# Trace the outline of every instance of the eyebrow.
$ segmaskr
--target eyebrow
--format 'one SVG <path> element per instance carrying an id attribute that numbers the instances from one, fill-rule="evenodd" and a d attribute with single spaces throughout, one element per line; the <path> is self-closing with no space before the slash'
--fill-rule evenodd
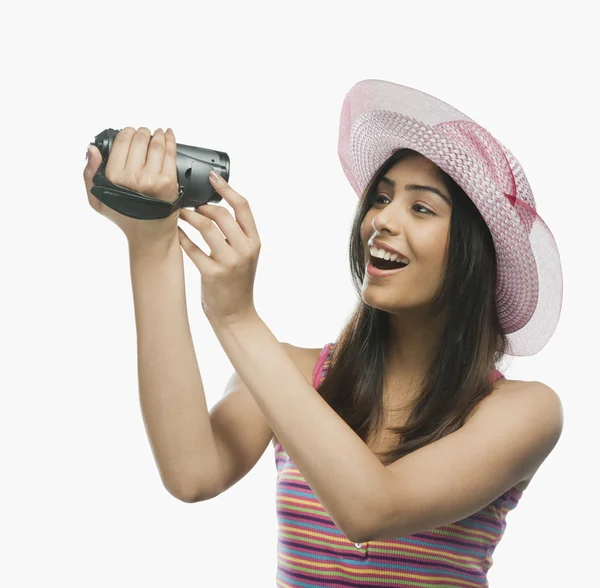
<path id="1" fill-rule="evenodd" d="M 438 195 L 442 198 L 452 207 L 452 202 L 439 190 L 437 188 L 425 185 L 413 184 L 408 184 L 404 187 L 408 191 L 425 190 L 430 191 Z M 393 180 L 385 176 L 380 179 L 380 183 L 382 182 L 387 184 L 393 188 L 397 187 L 396 186 L 396 182 Z"/>

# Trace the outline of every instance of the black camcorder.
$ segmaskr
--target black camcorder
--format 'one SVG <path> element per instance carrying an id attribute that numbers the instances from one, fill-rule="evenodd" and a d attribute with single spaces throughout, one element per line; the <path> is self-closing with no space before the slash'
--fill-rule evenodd
<path id="1" fill-rule="evenodd" d="M 104 174 L 109 155 L 115 136 L 122 130 L 104 129 L 90 144 L 98 148 L 102 156 L 102 161 L 94 178 L 91 193 L 107 206 L 128 217 L 139 219 L 159 219 L 169 217 L 176 208 L 195 207 L 211 202 L 218 203 L 222 198 L 210 184 L 208 176 L 211 170 L 229 182 L 230 159 L 227 153 L 200 147 L 177 144 L 176 163 L 179 192 L 177 199 L 173 202 L 163 201 L 114 184 L 107 179 Z"/>

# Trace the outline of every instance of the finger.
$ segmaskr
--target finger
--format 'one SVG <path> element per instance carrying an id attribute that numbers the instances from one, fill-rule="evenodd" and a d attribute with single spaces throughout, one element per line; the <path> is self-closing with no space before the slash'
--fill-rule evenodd
<path id="1" fill-rule="evenodd" d="M 233 248 L 226 242 L 217 225 L 207 216 L 181 208 L 179 218 L 187 222 L 199 231 L 211 250 L 211 257 L 216 261 L 223 263 L 232 260 L 234 252 Z"/>
<path id="2" fill-rule="evenodd" d="M 135 129 L 131 127 L 126 127 L 117 133 L 112 144 L 104 173 L 106 177 L 116 177 L 124 168 L 132 139 L 135 133 Z"/>
<path id="3" fill-rule="evenodd" d="M 162 164 L 161 175 L 164 175 L 170 178 L 177 178 L 176 157 L 177 152 L 176 139 L 174 134 L 171 128 L 168 128 L 165 137 L 165 145 L 164 158 Z"/>
<path id="4" fill-rule="evenodd" d="M 124 169 L 125 170 L 133 175 L 133 177 L 137 178 L 141 169 L 145 166 L 148 148 L 151 137 L 151 133 L 149 129 L 145 127 L 140 127 L 135 133 L 132 138 Z"/>
<path id="5" fill-rule="evenodd" d="M 233 209 L 235 213 L 235 219 L 243 231 L 246 236 L 254 240 L 259 240 L 258 231 L 248 201 L 238 193 L 230 187 L 228 183 L 219 175 L 215 181 L 210 174 L 209 176 L 211 183 L 215 189 Z"/>
<path id="6" fill-rule="evenodd" d="M 203 216 L 212 220 L 218 227 L 225 237 L 226 242 L 237 251 L 244 252 L 248 245 L 248 238 L 242 230 L 240 226 L 228 210 L 221 206 L 217 205 L 212 205 L 207 203 L 196 208 L 195 211 Z"/>
<path id="7" fill-rule="evenodd" d="M 158 127 L 150 140 L 144 168 L 151 177 L 157 177 L 161 172 L 164 157 L 165 147 L 165 136 L 162 129 Z"/>
<path id="8" fill-rule="evenodd" d="M 178 225 L 178 233 L 180 245 L 199 270 L 202 273 L 213 268 L 216 262 L 209 256 L 202 251 L 186 234 Z"/>

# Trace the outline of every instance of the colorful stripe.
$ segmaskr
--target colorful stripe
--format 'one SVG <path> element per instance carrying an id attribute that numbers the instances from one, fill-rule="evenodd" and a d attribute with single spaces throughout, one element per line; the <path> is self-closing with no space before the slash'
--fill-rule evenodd
<path id="1" fill-rule="evenodd" d="M 277 471 L 276 504 L 278 524 L 277 569 L 276 585 L 281 588 L 347 587 L 351 588 L 374 587 L 465 588 L 488 587 L 487 572 L 493 563 L 493 553 L 505 531 L 507 513 L 514 509 L 522 495 L 521 491 L 512 488 L 483 509 L 467 518 L 446 526 L 400 538 L 354 544 L 342 534 L 320 503 L 281 444 L 277 443 L 274 448 Z M 322 350 L 313 374 L 313 384 L 317 389 L 329 370 L 334 343 L 330 343 Z M 492 381 L 503 376 L 499 371 L 494 370 Z"/>

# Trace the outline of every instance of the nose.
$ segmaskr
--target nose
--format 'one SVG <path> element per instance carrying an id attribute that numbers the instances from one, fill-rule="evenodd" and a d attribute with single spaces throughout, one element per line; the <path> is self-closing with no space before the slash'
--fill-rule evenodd
<path id="1" fill-rule="evenodd" d="M 388 205 L 373 216 L 371 224 L 375 232 L 380 234 L 387 233 L 393 235 L 397 235 L 400 233 L 400 229 L 402 222 L 400 210 L 391 211 L 392 206 Z"/>

